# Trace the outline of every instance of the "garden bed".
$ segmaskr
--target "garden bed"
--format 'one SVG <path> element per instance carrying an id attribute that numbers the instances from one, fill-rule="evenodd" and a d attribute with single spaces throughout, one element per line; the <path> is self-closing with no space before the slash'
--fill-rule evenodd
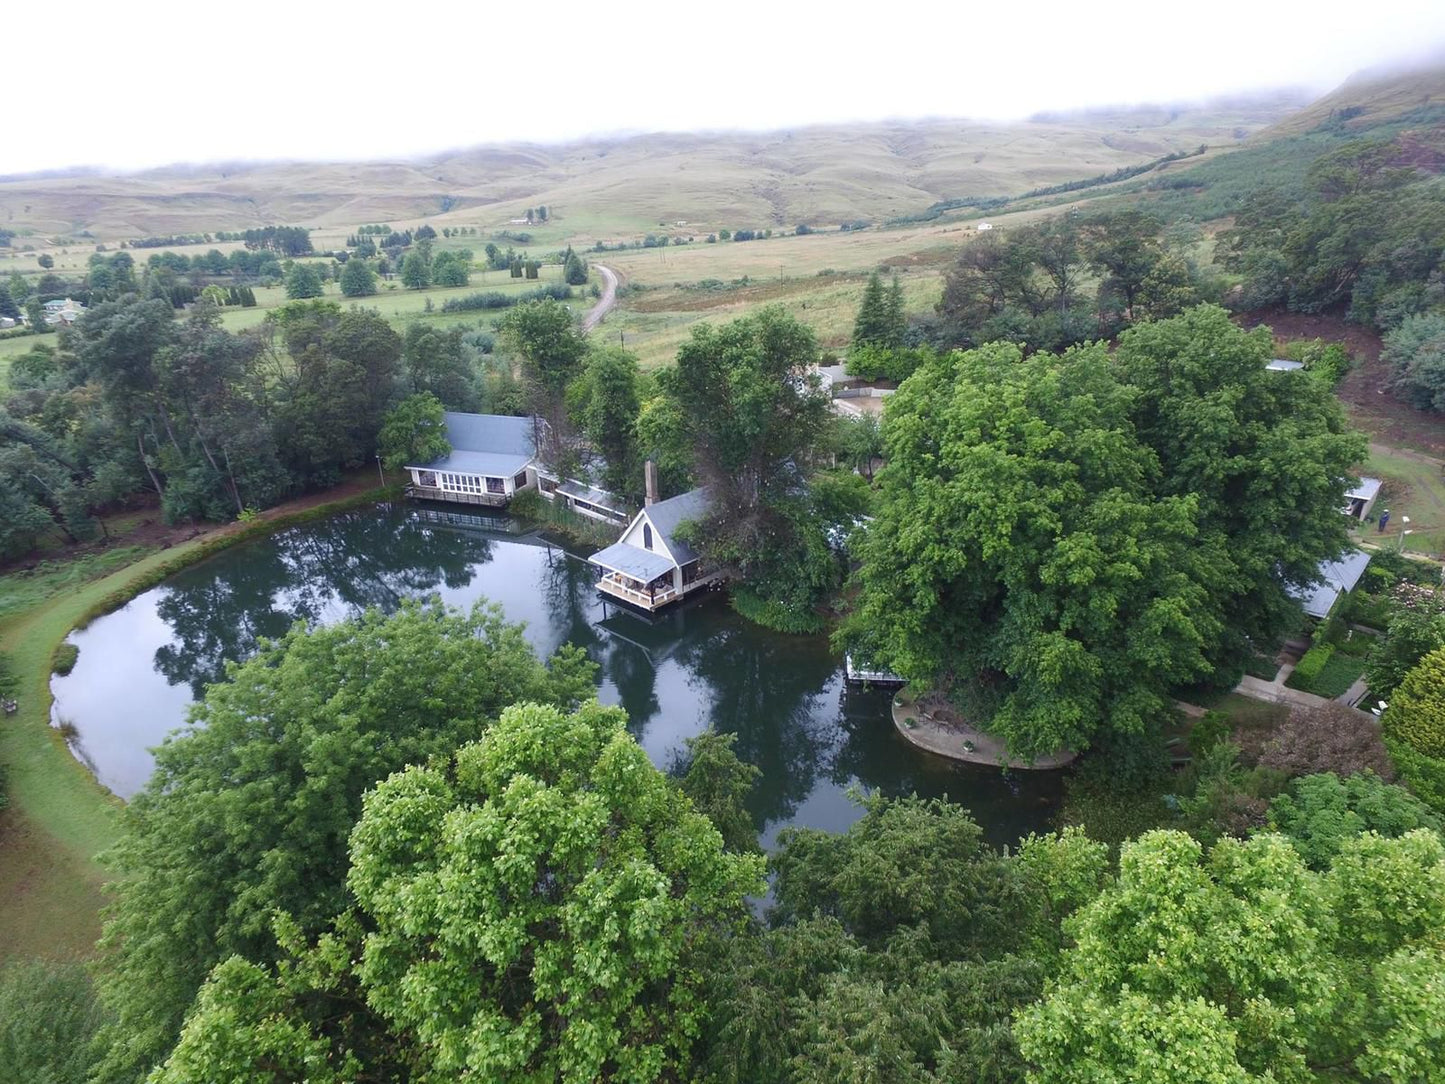
<path id="1" fill-rule="evenodd" d="M 1343 695 L 1364 672 L 1365 660 L 1361 657 L 1336 651 L 1326 661 L 1317 675 L 1312 678 L 1301 677 L 1297 669 L 1285 682 L 1287 687 L 1331 699 Z"/>

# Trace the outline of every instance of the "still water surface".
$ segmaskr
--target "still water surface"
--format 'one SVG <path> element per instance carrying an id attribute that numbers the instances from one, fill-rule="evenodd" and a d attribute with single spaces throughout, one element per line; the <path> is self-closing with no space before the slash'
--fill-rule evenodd
<path id="1" fill-rule="evenodd" d="M 392 610 L 405 598 L 437 594 L 450 605 L 467 607 L 483 598 L 499 603 L 510 620 L 526 622 L 528 639 L 544 657 L 565 641 L 581 645 L 599 666 L 599 700 L 625 708 L 632 732 L 658 766 L 668 768 L 689 737 L 709 727 L 738 734 L 737 753 L 764 772 L 750 804 L 766 846 L 787 825 L 843 830 L 860 815 L 849 789 L 948 797 L 970 808 L 994 844 L 1011 844 L 1026 832 L 1047 830 L 1060 793 L 1058 773 L 1005 773 L 941 760 L 914 748 L 897 734 L 888 716 L 889 693 L 846 688 L 840 659 L 823 638 L 773 634 L 743 620 L 717 595 L 687 604 L 653 622 L 599 599 L 589 565 L 506 517 L 450 512 L 418 505 L 382 505 L 343 514 L 230 548 L 166 581 L 70 637 L 81 651 L 71 675 L 54 678 L 55 718 L 74 724 L 76 752 L 111 791 L 128 798 L 142 788 L 154 765 L 149 750 L 185 721 L 188 705 L 224 675 L 224 664 L 253 654 L 259 638 L 281 636 L 295 620 L 331 623 L 373 606 Z"/>

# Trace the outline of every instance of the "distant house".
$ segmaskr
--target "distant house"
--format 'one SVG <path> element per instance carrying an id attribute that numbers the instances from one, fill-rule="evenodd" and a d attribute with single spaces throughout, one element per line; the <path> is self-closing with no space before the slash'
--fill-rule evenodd
<path id="1" fill-rule="evenodd" d="M 988 222 L 981 222 L 977 224 L 976 230 L 981 232 L 986 231 L 990 231 L 993 229 L 993 225 Z"/>
<path id="2" fill-rule="evenodd" d="M 1301 370 L 1305 367 L 1301 362 L 1284 359 L 1273 359 L 1267 363 L 1266 369 L 1270 371 L 1296 371 Z"/>
<path id="3" fill-rule="evenodd" d="M 588 561 L 602 571 L 597 587 L 603 594 L 651 612 L 717 583 L 721 577 L 704 569 L 697 553 L 675 533 L 682 523 L 699 519 L 707 513 L 709 500 L 706 489 L 695 489 L 666 500 L 649 502 L 629 523 L 618 542 L 594 554 Z M 650 497 L 656 493 L 655 474 L 648 463 L 648 488 Z"/>
<path id="4" fill-rule="evenodd" d="M 1371 555 L 1363 550 L 1358 549 L 1348 552 L 1337 560 L 1326 560 L 1318 566 L 1317 580 L 1310 584 L 1291 587 L 1288 592 L 1300 601 L 1306 615 L 1321 619 L 1327 617 L 1340 598 L 1355 588 L 1370 561 Z"/>
<path id="5" fill-rule="evenodd" d="M 412 479 L 410 495 L 420 498 L 500 507 L 507 504 L 516 493 L 536 487 L 538 482 L 535 443 L 536 422 L 533 418 L 448 412 L 445 416 L 446 436 L 453 449 L 448 455 L 429 463 L 405 467 Z"/>
<path id="6" fill-rule="evenodd" d="M 13 318 L 7 317 L 0 317 L 0 329 L 8 329 L 16 327 L 16 322 Z"/>
<path id="7" fill-rule="evenodd" d="M 1367 518 L 1377 500 L 1382 487 L 1382 480 L 1371 477 L 1361 477 L 1358 485 L 1344 493 L 1346 503 L 1342 510 L 1347 514 L 1361 521 Z"/>
<path id="8" fill-rule="evenodd" d="M 45 323 L 50 326 L 68 326 L 74 323 L 85 311 L 85 307 L 67 297 L 63 299 L 56 299 L 44 302 L 43 307 L 43 318 Z"/>

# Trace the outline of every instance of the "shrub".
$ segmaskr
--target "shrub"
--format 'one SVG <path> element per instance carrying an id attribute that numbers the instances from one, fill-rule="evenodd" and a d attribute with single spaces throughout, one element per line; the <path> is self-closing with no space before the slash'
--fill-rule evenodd
<path id="1" fill-rule="evenodd" d="M 1295 707 L 1285 721 L 1272 732 L 1241 732 L 1238 738 L 1246 754 L 1255 757 L 1260 766 L 1280 770 L 1291 776 L 1301 776 L 1331 771 L 1342 777 L 1368 770 L 1388 781 L 1395 779 L 1394 766 L 1382 740 L 1380 725 L 1373 719 L 1341 704 L 1330 703 L 1316 707 Z"/>
<path id="2" fill-rule="evenodd" d="M 1193 757 L 1200 757 L 1231 736 L 1233 728 L 1232 721 L 1228 715 L 1219 711 L 1208 711 L 1193 724 L 1188 736 L 1188 746 Z"/>
<path id="3" fill-rule="evenodd" d="M 70 675 L 78 658 L 79 650 L 75 644 L 68 642 L 62 642 L 57 648 L 53 657 L 52 668 L 53 673 L 60 676 Z"/>
<path id="4" fill-rule="evenodd" d="M 1396 690 L 1382 721 L 1386 738 L 1401 743 L 1418 753 L 1431 758 L 1445 758 L 1445 647 L 1428 653 L 1414 669 L 1407 674 Z"/>
<path id="5" fill-rule="evenodd" d="M 1334 647 L 1317 641 L 1315 646 L 1309 649 L 1300 660 L 1291 676 L 1291 682 L 1295 679 L 1305 682 L 1311 682 L 1317 678 L 1334 653 Z"/>
<path id="6" fill-rule="evenodd" d="M 1387 783 L 1367 770 L 1342 780 L 1334 773 L 1322 773 L 1298 779 L 1289 793 L 1276 797 L 1269 807 L 1269 828 L 1291 837 L 1296 849 L 1311 867 L 1325 870 L 1348 839 L 1368 831 L 1393 838 L 1422 827 L 1438 831 L 1442 824 L 1429 808 L 1404 788 Z"/>

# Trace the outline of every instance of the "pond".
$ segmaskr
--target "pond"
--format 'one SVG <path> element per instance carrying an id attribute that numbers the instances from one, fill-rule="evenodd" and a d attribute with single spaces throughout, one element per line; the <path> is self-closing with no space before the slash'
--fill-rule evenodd
<path id="1" fill-rule="evenodd" d="M 1026 832 L 1047 830 L 1061 794 L 1059 773 L 1015 773 L 952 763 L 915 749 L 896 732 L 889 716 L 889 692 L 849 688 L 826 638 L 774 634 L 744 621 L 716 594 L 650 620 L 597 597 L 593 569 L 582 558 L 507 517 L 408 504 L 384 505 L 340 514 L 229 549 L 170 578 L 70 637 L 81 653 L 70 676 L 53 678 L 54 721 L 65 726 L 75 752 L 114 793 L 128 798 L 143 787 L 154 765 L 149 750 L 185 721 L 188 705 L 223 676 L 226 662 L 248 658 L 261 638 L 279 637 L 298 619 L 328 624 L 374 606 L 393 610 L 403 599 L 434 594 L 456 607 L 487 599 L 500 604 L 509 620 L 527 623 L 527 638 L 544 657 L 565 641 L 580 645 L 599 666 L 599 699 L 627 710 L 632 733 L 659 767 L 669 768 L 689 737 L 709 727 L 738 734 L 736 753 L 763 770 L 750 807 L 766 846 L 790 824 L 842 831 L 860 815 L 850 790 L 948 797 L 970 808 L 993 844 L 1011 844 Z"/>

